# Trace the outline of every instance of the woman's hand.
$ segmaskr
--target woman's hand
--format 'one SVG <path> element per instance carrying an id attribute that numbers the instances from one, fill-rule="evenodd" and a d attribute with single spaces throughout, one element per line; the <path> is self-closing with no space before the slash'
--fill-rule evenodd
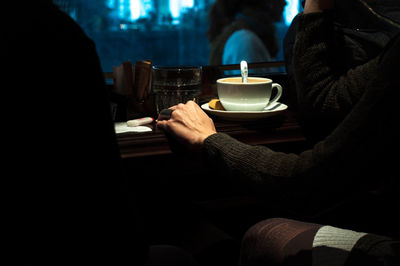
<path id="1" fill-rule="evenodd" d="M 212 120 L 194 101 L 189 101 L 185 104 L 179 104 L 168 109 L 174 109 L 169 120 L 157 120 L 157 127 L 163 130 L 182 144 L 190 151 L 200 151 L 205 139 L 209 136 L 216 133 L 216 129 Z M 160 116 L 159 119 L 163 119 Z"/>
<path id="2" fill-rule="evenodd" d="M 304 8 L 304 14 L 316 12 L 320 12 L 324 10 L 331 9 L 334 7 L 334 0 L 306 0 Z"/>

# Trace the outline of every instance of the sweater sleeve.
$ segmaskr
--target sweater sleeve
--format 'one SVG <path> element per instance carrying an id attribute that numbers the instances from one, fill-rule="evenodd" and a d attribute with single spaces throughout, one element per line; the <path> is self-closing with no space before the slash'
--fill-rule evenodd
<path id="1" fill-rule="evenodd" d="M 373 167 L 376 157 L 370 155 L 370 150 L 378 150 L 380 145 L 364 138 L 368 137 L 375 138 L 373 133 L 369 134 L 368 119 L 360 119 L 360 113 L 368 113 L 369 104 L 365 103 L 358 111 L 346 118 L 342 125 L 324 140 L 314 145 L 312 149 L 304 151 L 298 154 L 274 151 L 265 146 L 257 145 L 249 145 L 241 142 L 224 133 L 216 133 L 205 139 L 202 152 L 205 164 L 231 182 L 246 183 L 255 188 L 271 200 L 277 201 L 276 206 L 285 203 L 289 203 L 293 206 L 301 199 L 304 206 L 308 206 L 308 212 L 313 208 L 318 208 L 329 202 L 332 203 L 336 200 L 353 194 L 357 190 L 363 190 L 360 178 L 366 177 L 361 173 L 368 173 L 369 166 Z M 304 201 L 309 201 L 311 205 L 307 205 Z M 361 137 L 360 132 L 366 133 Z M 319 198 L 318 204 L 314 199 Z M 364 178 L 363 183 L 368 183 Z M 379 146 L 372 148 L 375 144 Z M 366 146 L 365 143 L 372 143 Z"/>
<path id="2" fill-rule="evenodd" d="M 221 178 L 228 183 L 236 183 L 255 191 L 255 194 L 265 199 L 271 207 L 295 211 L 301 210 L 308 213 L 314 213 L 320 210 L 323 202 L 334 200 L 336 197 L 331 190 L 334 186 L 325 186 L 329 183 L 331 173 L 328 170 L 324 176 L 323 170 L 320 166 L 321 162 L 315 161 L 323 158 L 313 155 L 319 151 L 309 150 L 299 154 L 276 152 L 265 146 L 256 146 L 248 145 L 238 141 L 226 134 L 222 133 L 217 133 L 209 137 L 204 141 L 203 150 L 203 157 L 208 168 L 213 170 Z M 319 198 L 320 201 L 312 203 L 315 198 Z M 303 206 L 307 206 L 306 210 Z"/>
<path id="3" fill-rule="evenodd" d="M 342 64 L 346 55 L 340 51 L 340 47 L 335 44 L 335 34 L 333 28 L 333 13 L 327 12 L 304 14 L 299 15 L 299 25 L 293 50 L 293 61 L 295 78 L 297 86 L 297 92 L 299 105 L 306 110 L 317 112 L 332 114 L 347 114 L 361 96 L 365 89 L 366 77 L 376 74 L 377 69 L 377 60 L 376 58 L 366 63 L 350 69 L 344 68 Z"/>
<path id="4" fill-rule="evenodd" d="M 231 175 L 245 180 L 249 180 L 256 183 L 267 183 L 270 185 L 281 182 L 308 170 L 313 164 L 310 150 L 299 155 L 275 152 L 264 146 L 254 146 L 245 144 L 223 133 L 218 133 L 208 137 L 204 142 L 203 149 L 203 154 L 205 159 L 208 164 L 216 166 Z"/>

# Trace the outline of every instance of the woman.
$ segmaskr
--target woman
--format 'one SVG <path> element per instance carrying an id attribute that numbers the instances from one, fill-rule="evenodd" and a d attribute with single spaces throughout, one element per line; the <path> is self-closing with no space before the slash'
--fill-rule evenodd
<path id="1" fill-rule="evenodd" d="M 268 265 L 267 262 L 288 263 L 289 256 L 294 256 L 296 262 L 297 255 L 305 254 L 304 265 L 311 265 L 311 255 L 320 247 L 328 247 L 329 251 L 337 250 L 345 256 L 337 265 L 342 265 L 346 261 L 351 265 L 359 265 L 366 262 L 375 265 L 383 261 L 389 265 L 397 263 L 399 242 L 375 234 L 380 234 L 395 238 L 399 236 L 399 184 L 396 153 L 400 147 L 397 124 L 399 111 L 396 106 L 399 94 L 400 35 L 396 35 L 384 48 L 365 70 L 369 74 L 361 77 L 350 71 L 346 77 L 359 89 L 358 98 L 349 109 L 347 115 L 331 134 L 312 148 L 299 154 L 287 154 L 273 151 L 266 147 L 246 145 L 225 134 L 216 132 L 213 122 L 193 101 L 175 106 L 170 119 L 158 121 L 157 126 L 176 138 L 190 150 L 199 151 L 208 165 L 222 170 L 232 179 L 236 178 L 265 185 L 264 194 L 271 205 L 278 208 L 287 209 L 292 208 L 314 217 L 311 224 L 285 220 L 263 221 L 261 227 L 251 228 L 244 239 L 242 253 L 242 265 Z M 320 73 L 321 68 L 326 68 L 327 61 L 322 59 L 332 56 L 331 44 L 328 40 L 333 30 L 328 10 L 334 7 L 334 0 L 308 0 L 303 14 L 298 17 L 299 25 L 293 52 L 294 73 L 296 78 L 306 71 L 310 76 Z M 333 228 L 319 225 L 318 220 L 334 224 Z M 345 227 L 353 231 L 343 231 L 335 226 Z M 308 57 L 308 61 L 300 60 L 306 53 Z M 270 230 L 267 228 L 278 228 L 273 224 L 278 224 L 279 230 Z M 361 233 L 356 231 L 370 232 L 370 234 Z"/>
<path id="2" fill-rule="evenodd" d="M 276 56 L 279 49 L 275 35 L 275 27 L 273 23 L 281 19 L 283 8 L 286 4 L 284 0 L 234 0 L 216 0 L 209 13 L 210 25 L 207 34 L 211 45 L 211 49 L 209 61 L 209 65 L 233 64 L 237 64 L 244 60 L 248 62 L 264 62 L 269 61 Z"/>

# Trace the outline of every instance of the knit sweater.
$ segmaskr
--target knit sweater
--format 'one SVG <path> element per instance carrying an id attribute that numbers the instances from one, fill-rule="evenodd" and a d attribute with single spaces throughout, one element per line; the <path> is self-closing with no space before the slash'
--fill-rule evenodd
<path id="1" fill-rule="evenodd" d="M 364 77 L 374 75 L 376 66 L 376 60 L 372 60 L 379 54 L 390 39 L 400 32 L 400 7 L 398 1 L 385 0 L 367 4 L 361 0 L 336 2 L 335 9 L 319 14 L 314 14 L 308 18 L 312 21 L 305 23 L 310 28 L 304 28 L 304 17 L 300 20 L 295 18 L 285 38 L 284 46 L 285 52 L 285 58 L 289 84 L 286 88 L 286 94 L 290 102 L 290 107 L 299 111 L 299 120 L 307 138 L 313 142 L 323 139 L 339 124 L 358 100 L 364 89 L 363 82 Z M 292 56 L 295 48 L 305 52 L 302 54 L 296 52 L 298 56 Z M 319 129 L 312 128 L 314 123 L 319 123 Z M 311 34 L 316 40 L 308 38 Z M 297 48 L 293 45 L 295 40 Z M 297 36 L 297 30 L 301 29 Z M 304 31 L 309 31 L 305 35 Z M 317 44 L 322 46 L 312 46 Z M 299 64 L 302 68 L 298 68 Z"/>
<path id="2" fill-rule="evenodd" d="M 204 141 L 203 152 L 205 161 L 212 167 L 216 167 L 231 178 L 264 185 L 264 193 L 273 206 L 295 208 L 304 212 L 315 213 L 346 200 L 360 199 L 371 191 L 383 190 L 385 195 L 395 195 L 398 183 L 398 176 L 393 155 L 399 146 L 399 141 L 396 135 L 398 131 L 396 124 L 398 111 L 395 107 L 398 96 L 399 81 L 393 78 L 398 73 L 399 51 L 399 37 L 396 42 L 392 42 L 379 57 L 362 67 L 360 71 L 352 71 L 348 73 L 348 84 L 352 91 L 345 90 L 324 103 L 327 108 L 347 108 L 349 113 L 336 129 L 326 138 L 311 149 L 298 154 L 288 154 L 274 151 L 265 146 L 253 146 L 242 143 L 225 134 L 219 133 L 210 136 Z M 296 40 L 294 52 L 296 76 L 303 75 L 305 71 L 312 75 L 322 75 L 328 68 L 324 59 L 330 56 L 329 42 L 325 41 L 329 34 L 324 13 L 302 15 L 299 17 L 301 26 Z M 389 217 L 393 212 L 393 201 L 389 200 Z M 320 32 L 325 32 L 325 36 L 321 36 Z"/>

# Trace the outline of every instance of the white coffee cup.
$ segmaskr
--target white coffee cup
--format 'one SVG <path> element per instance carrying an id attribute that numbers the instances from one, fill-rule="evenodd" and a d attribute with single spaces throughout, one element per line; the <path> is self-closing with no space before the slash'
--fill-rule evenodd
<path id="1" fill-rule="evenodd" d="M 277 83 L 273 83 L 271 79 L 258 77 L 248 77 L 247 83 L 243 83 L 241 77 L 228 77 L 228 78 L 217 79 L 217 89 L 219 100 L 226 111 L 262 111 L 268 106 L 278 101 L 282 94 L 282 89 L 281 85 Z M 277 92 L 273 99 L 270 100 L 273 88 L 277 88 Z"/>

